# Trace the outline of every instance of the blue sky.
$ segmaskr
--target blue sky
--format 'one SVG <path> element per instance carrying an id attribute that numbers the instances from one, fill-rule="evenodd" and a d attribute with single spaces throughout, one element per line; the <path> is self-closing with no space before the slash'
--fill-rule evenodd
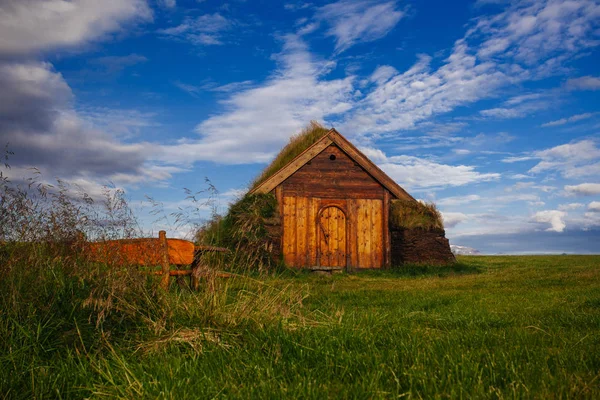
<path id="1" fill-rule="evenodd" d="M 471 246 L 488 253 L 567 252 L 600 252 L 600 3 L 592 0 L 504 1 L 379 1 L 353 0 L 304 2 L 159 0 L 1 0 L 0 15 L 0 138 L 15 152 L 9 174 L 15 179 L 29 174 L 27 167 L 36 166 L 48 182 L 59 176 L 97 197 L 106 183 L 125 189 L 147 228 L 168 228 L 171 235 L 184 235 L 186 227 L 174 227 L 173 217 L 155 222 L 148 212 L 147 195 L 162 203 L 166 214 L 189 205 L 183 187 L 196 191 L 206 190 L 205 176 L 218 188 L 221 210 L 241 192 L 292 135 L 313 119 L 338 129 L 416 198 L 436 202 L 443 213 L 450 243 Z"/>

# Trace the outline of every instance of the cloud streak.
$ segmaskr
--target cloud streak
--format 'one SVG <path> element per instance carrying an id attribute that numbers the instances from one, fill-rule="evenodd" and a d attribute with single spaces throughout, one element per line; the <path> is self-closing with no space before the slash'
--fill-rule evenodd
<path id="1" fill-rule="evenodd" d="M 563 118 L 558 120 L 551 121 L 547 123 L 542 124 L 541 127 L 551 127 L 564 125 L 570 123 L 588 119 L 597 114 L 595 113 L 586 113 L 582 114 L 574 115 L 572 116 L 567 118 Z"/>
<path id="2" fill-rule="evenodd" d="M 234 25 L 232 21 L 224 17 L 220 13 L 207 14 L 194 18 L 187 16 L 181 24 L 170 28 L 159 30 L 159 34 L 168 38 L 184 40 L 198 46 L 220 45 L 224 44 L 223 34 L 231 29 Z"/>
<path id="3" fill-rule="evenodd" d="M 359 43 L 371 42 L 381 38 L 388 34 L 405 15 L 403 11 L 399 10 L 395 1 L 381 2 L 366 0 L 342 0 L 319 8 L 316 13 L 316 20 L 324 21 L 331 27 L 327 30 L 326 35 L 334 37 L 336 41 L 335 52 L 340 53 Z"/>
<path id="4" fill-rule="evenodd" d="M 565 72 L 566 64 L 575 56 L 598 43 L 594 39 L 596 17 L 600 12 L 600 3 L 588 0 L 565 2 L 548 0 L 516 2 L 499 14 L 482 16 L 474 20 L 464 37 L 456 41 L 451 53 L 438 68 L 434 68 L 434 59 L 427 55 L 420 55 L 418 61 L 408 70 L 399 72 L 389 65 L 379 67 L 371 76 L 372 88 L 366 96 L 356 104 L 351 115 L 342 122 L 344 126 L 357 127 L 361 133 L 388 133 L 415 128 L 418 123 L 468 104 L 494 96 L 500 88 Z M 509 118 L 518 117 L 532 110 L 503 108 L 487 110 L 488 116 Z"/>

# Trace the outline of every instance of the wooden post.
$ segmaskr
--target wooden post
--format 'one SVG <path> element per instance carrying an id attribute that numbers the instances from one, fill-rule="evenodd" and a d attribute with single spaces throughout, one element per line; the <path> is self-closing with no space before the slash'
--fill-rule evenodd
<path id="1" fill-rule="evenodd" d="M 168 244 L 166 236 L 166 231 L 162 230 L 159 233 L 159 243 L 161 256 L 162 270 L 162 277 L 160 285 L 164 290 L 168 290 L 169 286 L 170 272 L 170 268 L 168 248 Z"/>

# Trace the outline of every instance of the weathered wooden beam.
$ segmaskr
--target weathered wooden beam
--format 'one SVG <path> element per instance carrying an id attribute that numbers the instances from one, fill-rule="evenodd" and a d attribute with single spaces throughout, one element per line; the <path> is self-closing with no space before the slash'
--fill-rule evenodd
<path id="1" fill-rule="evenodd" d="M 251 194 L 256 193 L 269 193 L 274 189 L 282 182 L 294 173 L 309 161 L 320 153 L 333 142 L 326 136 L 325 136 L 295 158 L 285 166 L 250 192 Z"/>

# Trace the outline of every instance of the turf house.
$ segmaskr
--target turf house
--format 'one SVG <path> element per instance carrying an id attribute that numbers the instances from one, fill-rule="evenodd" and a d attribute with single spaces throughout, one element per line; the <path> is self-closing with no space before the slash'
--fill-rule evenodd
<path id="1" fill-rule="evenodd" d="M 252 184 L 249 192 L 229 209 L 229 213 L 200 234 L 200 240 L 212 244 L 224 245 L 246 254 L 247 261 L 266 263 L 283 263 L 289 267 L 328 271 L 387 268 L 408 263 L 448 264 L 455 261 L 446 238 L 441 216 L 433 204 L 424 204 L 416 200 L 388 176 L 334 128 L 329 130 L 314 122 L 300 134 L 291 138 L 290 142 Z"/>

